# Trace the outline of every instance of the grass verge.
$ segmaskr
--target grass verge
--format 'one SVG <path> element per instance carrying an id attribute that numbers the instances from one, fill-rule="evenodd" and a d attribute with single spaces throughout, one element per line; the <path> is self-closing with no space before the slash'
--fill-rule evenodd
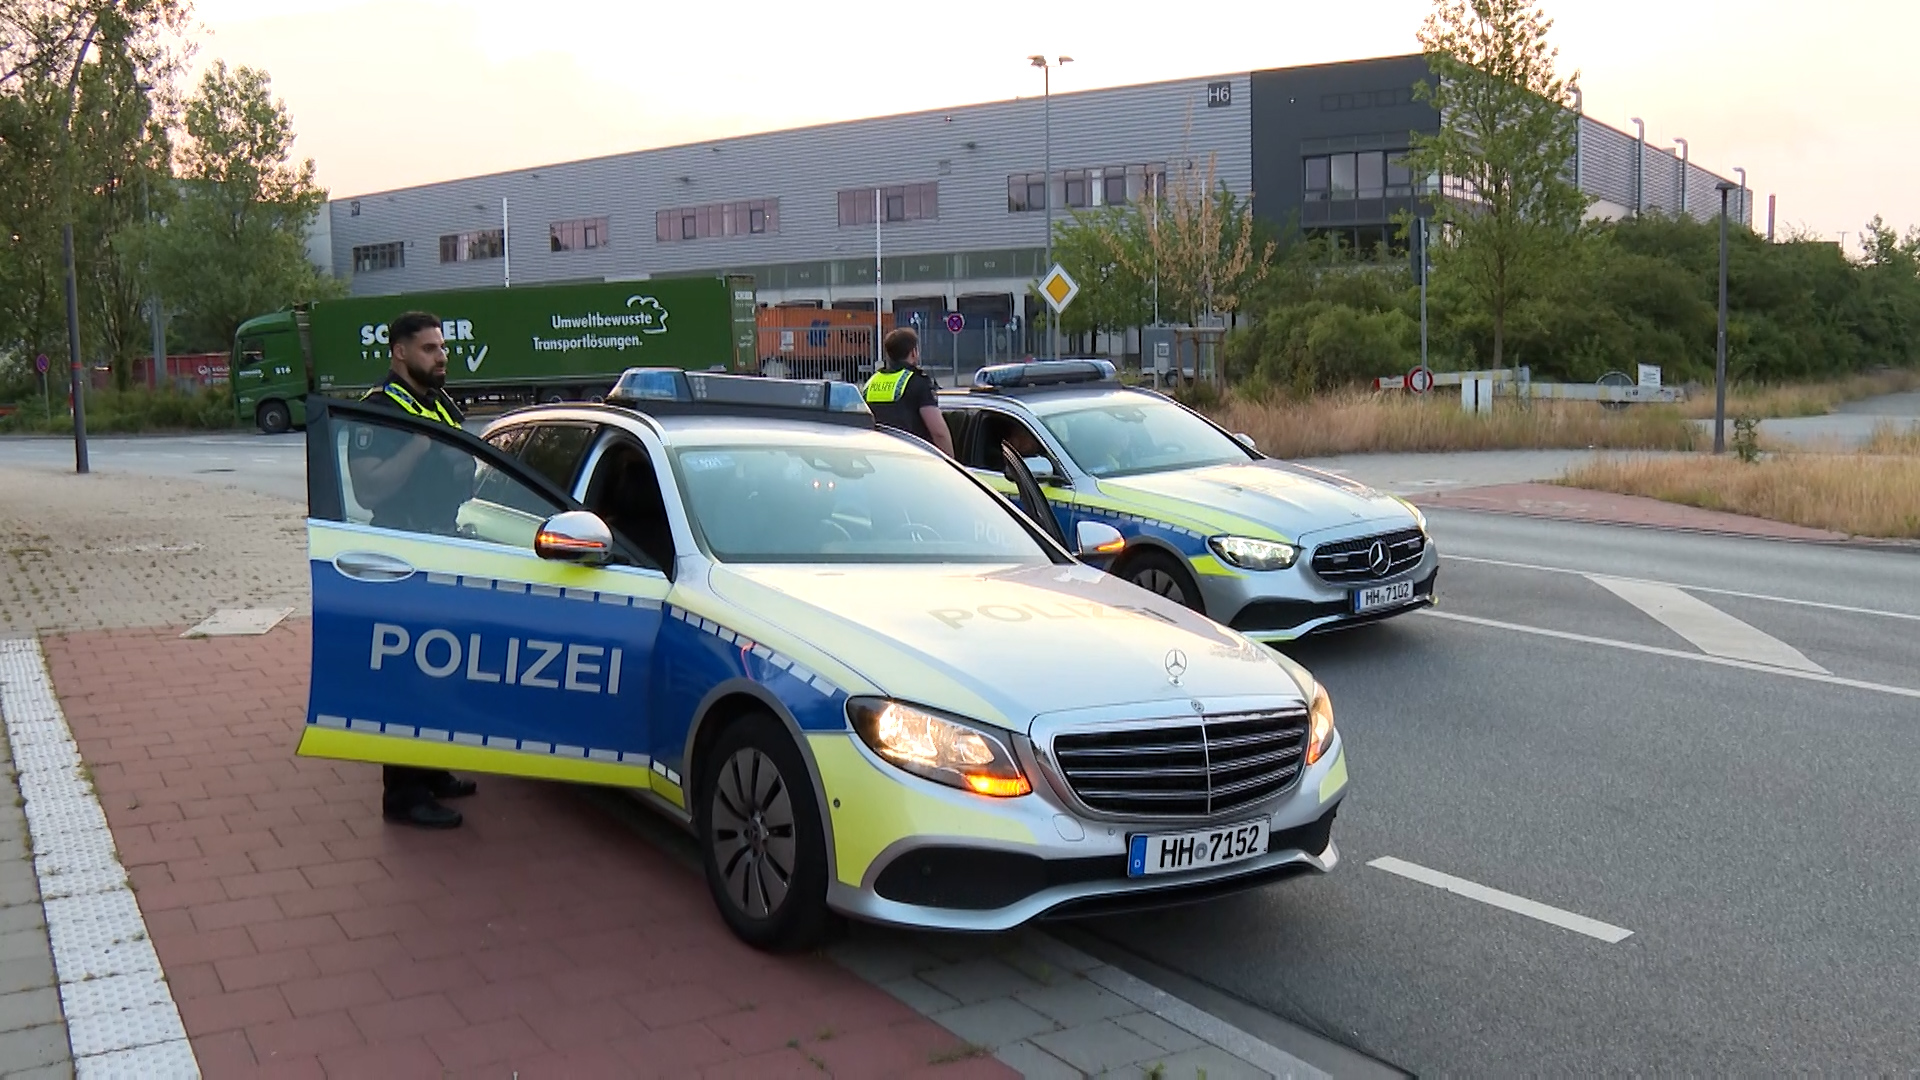
<path id="1" fill-rule="evenodd" d="M 1264 454 L 1285 458 L 1313 457 L 1364 452 L 1415 452 L 1538 449 L 1693 450 L 1704 436 L 1677 408 L 1639 404 L 1622 410 L 1607 410 L 1594 403 L 1537 401 L 1525 408 L 1512 401 L 1499 401 L 1490 415 L 1464 413 L 1456 396 L 1444 395 L 1416 398 L 1395 394 L 1349 392 L 1318 396 L 1304 401 L 1257 402 L 1231 399 L 1207 410 L 1222 427 L 1253 436 Z"/>
<path id="2" fill-rule="evenodd" d="M 1732 456 L 1684 456 L 1649 459 L 1603 457 L 1569 470 L 1558 482 L 1574 487 L 1655 498 L 1669 502 L 1873 538 L 1920 539 L 1920 454 L 1857 453 L 1853 454 L 1779 454 L 1748 464 Z"/>
<path id="3" fill-rule="evenodd" d="M 1920 371 L 1895 370 L 1814 383 L 1798 383 L 1767 386 L 1731 385 L 1728 392 L 1727 415 L 1769 419 L 1826 415 L 1838 405 L 1877 396 L 1920 389 Z M 1715 400 L 1711 385 L 1679 405 L 1682 414 L 1692 419 L 1711 419 L 1715 414 Z"/>

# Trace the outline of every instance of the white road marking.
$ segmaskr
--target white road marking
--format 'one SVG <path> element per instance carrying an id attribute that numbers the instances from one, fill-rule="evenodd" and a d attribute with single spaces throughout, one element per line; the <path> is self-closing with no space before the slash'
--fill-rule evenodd
<path id="1" fill-rule="evenodd" d="M 1380 857 L 1366 865 L 1430 886 L 1612 944 L 1620 942 L 1631 935 L 1632 931 L 1469 881 L 1393 857 Z"/>
<path id="2" fill-rule="evenodd" d="M 1655 619 L 1708 654 L 1803 671 L 1827 673 L 1825 669 L 1789 645 L 1675 587 L 1591 574 L 1587 578 Z"/>
<path id="3" fill-rule="evenodd" d="M 1630 581 L 1653 585 L 1661 585 L 1693 592 L 1772 602 L 1849 613 L 1920 622 L 1920 614 L 1897 612 L 1703 586 L 1614 576 L 1615 580 Z M 1583 576 L 1591 576 L 1589 571 L 1443 553 L 1440 558 L 1463 562 L 1527 570 Z"/>
<path id="4" fill-rule="evenodd" d="M 1764 673 L 1920 700 L 1920 689 L 1895 686 L 1746 661 L 1518 624 L 1429 609 L 1416 612 L 1422 616 L 1652 655 Z"/>

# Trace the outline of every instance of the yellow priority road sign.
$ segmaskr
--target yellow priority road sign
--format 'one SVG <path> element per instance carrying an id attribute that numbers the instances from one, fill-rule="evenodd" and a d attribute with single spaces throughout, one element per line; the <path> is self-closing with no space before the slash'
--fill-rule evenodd
<path id="1" fill-rule="evenodd" d="M 1079 287 L 1057 262 L 1042 279 L 1039 287 L 1043 296 L 1056 314 L 1062 312 L 1077 294 Z"/>

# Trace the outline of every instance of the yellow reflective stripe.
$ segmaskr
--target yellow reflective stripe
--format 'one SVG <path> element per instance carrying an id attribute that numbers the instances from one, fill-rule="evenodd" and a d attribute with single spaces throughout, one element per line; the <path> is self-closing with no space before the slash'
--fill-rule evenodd
<path id="1" fill-rule="evenodd" d="M 1348 771 L 1342 747 L 1332 766 L 1322 780 L 1319 789 L 1319 801 L 1324 804 L 1332 796 L 1345 787 L 1348 781 Z"/>
<path id="2" fill-rule="evenodd" d="M 924 786 L 929 783 L 897 772 L 885 772 L 860 753 L 851 734 L 816 734 L 808 737 L 830 814 L 837 880 L 858 889 L 876 858 L 892 844 L 907 837 L 989 839 L 1024 845 L 1037 844 L 1036 836 L 1019 822 L 998 811 L 993 800 L 959 791 L 935 791 Z"/>
<path id="3" fill-rule="evenodd" d="M 331 728 L 308 724 L 296 752 L 300 756 L 394 765 L 440 768 L 628 787 L 651 787 L 657 778 L 645 760 L 617 762 L 595 760 L 583 757 L 463 744 L 441 740 Z"/>
<path id="4" fill-rule="evenodd" d="M 1220 562 L 1217 558 L 1211 555 L 1191 556 L 1187 561 L 1194 573 L 1205 576 L 1217 576 L 1230 577 L 1237 576 L 1242 572 Z"/>
<path id="5" fill-rule="evenodd" d="M 656 602 L 664 599 L 672 585 L 662 575 L 637 570 L 594 568 L 544 560 L 531 553 L 459 538 L 419 536 L 363 526 L 308 520 L 309 559 L 329 562 L 345 552 L 374 552 L 402 559 L 435 583 L 496 587 L 500 584 L 556 588 L 560 596 L 581 601 L 609 596 Z"/>
<path id="6" fill-rule="evenodd" d="M 1138 517 L 1167 528 L 1187 531 L 1201 538 L 1219 535 L 1234 535 L 1291 543 L 1291 538 L 1264 524 L 1224 512 L 1209 512 L 1205 519 L 1195 516 L 1195 505 L 1188 501 L 1143 493 L 1129 492 L 1121 496 L 1077 493 L 1074 497 L 1075 504 L 1091 509 Z"/>
<path id="7" fill-rule="evenodd" d="M 651 774 L 650 784 L 652 792 L 682 810 L 688 809 L 683 789 L 662 775 L 656 770 Z"/>
<path id="8" fill-rule="evenodd" d="M 864 393 L 865 400 L 871 403 L 889 403 L 898 401 L 903 392 L 905 382 L 910 372 L 904 369 L 897 371 L 885 371 L 874 374 L 867 383 Z"/>
<path id="9" fill-rule="evenodd" d="M 404 411 L 418 418 L 433 420 L 455 427 L 460 426 L 446 410 L 444 402 L 435 399 L 431 410 L 420 404 L 407 390 L 391 382 L 389 382 L 368 392 L 361 400 L 367 400 L 378 394 L 383 393 Z"/>

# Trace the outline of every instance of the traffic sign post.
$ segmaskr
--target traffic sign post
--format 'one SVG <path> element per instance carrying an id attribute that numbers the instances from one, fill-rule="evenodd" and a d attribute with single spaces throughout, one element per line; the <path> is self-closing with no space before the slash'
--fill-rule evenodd
<path id="1" fill-rule="evenodd" d="M 961 313 L 955 312 L 948 314 L 945 318 L 945 327 L 951 333 L 957 335 L 965 329 L 965 318 Z"/>
<path id="2" fill-rule="evenodd" d="M 1415 394 L 1424 394 L 1433 388 L 1434 384 L 1433 372 L 1422 364 L 1413 368 L 1405 378 L 1405 387 Z"/>
<path id="3" fill-rule="evenodd" d="M 1043 297 L 1056 315 L 1062 312 L 1077 294 L 1079 285 L 1056 263 L 1042 279 L 1039 287 Z"/>

